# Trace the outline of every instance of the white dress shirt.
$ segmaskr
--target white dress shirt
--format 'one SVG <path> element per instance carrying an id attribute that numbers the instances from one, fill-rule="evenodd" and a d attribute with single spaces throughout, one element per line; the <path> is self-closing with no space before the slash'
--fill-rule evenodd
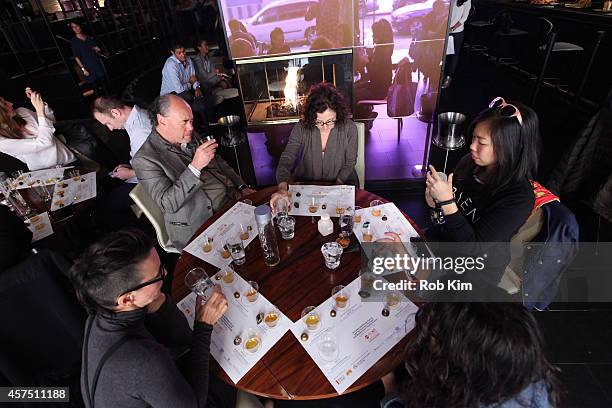
<path id="1" fill-rule="evenodd" d="M 130 114 L 124 126 L 125 129 L 128 134 L 130 141 L 130 156 L 133 158 L 137 152 L 147 139 L 152 131 L 152 123 L 147 111 L 138 107 L 139 106 L 134 105 Z M 138 183 L 137 177 L 133 177 L 126 180 L 125 181 L 129 183 Z"/>
<path id="2" fill-rule="evenodd" d="M 38 117 L 35 112 L 25 108 L 17 108 L 15 113 L 26 121 L 24 136 L 22 139 L 12 139 L 0 137 L 0 151 L 16 158 L 27 164 L 30 170 L 37 170 L 55 167 L 57 165 L 63 166 L 75 161 L 75 156 L 61 141 L 54 136 L 54 126 L 55 118 L 52 110 L 45 103 L 45 116 Z"/>

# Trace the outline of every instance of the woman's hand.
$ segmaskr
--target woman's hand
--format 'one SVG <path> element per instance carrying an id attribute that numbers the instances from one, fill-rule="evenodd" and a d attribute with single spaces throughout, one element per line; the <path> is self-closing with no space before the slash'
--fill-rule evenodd
<path id="1" fill-rule="evenodd" d="M 429 186 L 427 186 L 425 190 L 425 200 L 427 204 L 430 208 L 435 208 L 435 202 L 432 196 L 431 197 L 431 192 Z"/>
<path id="2" fill-rule="evenodd" d="M 443 180 L 438 173 L 433 165 L 430 165 L 430 171 L 427 175 L 426 183 L 426 187 L 429 191 L 429 194 L 435 202 L 440 202 L 449 200 L 453 199 L 453 188 L 452 184 L 453 178 L 453 174 L 450 174 L 447 181 Z M 427 192 L 426 194 L 426 200 L 427 198 Z"/>
<path id="3" fill-rule="evenodd" d="M 280 185 L 279 183 L 279 188 L 276 192 L 272 194 L 270 201 L 270 205 L 273 211 L 276 211 L 276 204 L 278 200 L 282 198 L 287 199 L 290 203 L 290 197 L 291 197 L 288 191 L 287 184 L 285 183 L 281 183 Z"/>
<path id="4" fill-rule="evenodd" d="M 39 117 L 44 116 L 44 102 L 41 95 L 37 92 L 30 89 L 29 93 L 29 97 L 32 104 L 36 112 Z M 28 92 L 26 89 L 26 96 Z"/>
<path id="5" fill-rule="evenodd" d="M 399 234 L 394 232 L 385 232 L 385 237 L 383 238 L 377 239 L 376 242 L 389 242 L 400 243 L 402 242 Z"/>

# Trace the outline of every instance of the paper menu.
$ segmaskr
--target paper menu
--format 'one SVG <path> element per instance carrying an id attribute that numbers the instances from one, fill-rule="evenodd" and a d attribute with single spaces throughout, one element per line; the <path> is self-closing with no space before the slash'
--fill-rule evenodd
<path id="1" fill-rule="evenodd" d="M 245 248 L 257 236 L 258 232 L 254 214 L 255 207 L 242 202 L 238 202 L 227 211 L 203 232 L 184 248 L 184 250 L 201 259 L 219 268 L 223 268 L 231 264 L 232 259 L 228 252 L 223 253 L 223 248 L 225 241 L 231 234 L 248 233 L 248 239 L 243 240 Z M 205 243 L 212 237 L 212 248 L 207 252 L 204 251 Z"/>
<path id="2" fill-rule="evenodd" d="M 38 170 L 25 173 L 18 177 L 14 181 L 14 188 L 23 189 L 33 187 L 35 183 L 39 185 L 43 183 L 46 185 L 53 185 L 64 178 L 64 170 L 74 167 L 72 166 L 67 167 L 62 167 Z"/>
<path id="3" fill-rule="evenodd" d="M 33 232 L 32 242 L 36 242 L 54 233 L 49 216 L 48 212 L 44 212 L 44 213 L 36 215 L 26 220 L 27 227 Z"/>
<path id="4" fill-rule="evenodd" d="M 297 340 L 304 348 L 339 394 L 343 393 L 400 341 L 414 328 L 414 316 L 419 308 L 398 292 L 401 300 L 395 308 L 389 308 L 389 316 L 383 316 L 384 302 L 363 301 L 359 295 L 360 282 L 359 277 L 345 288 L 349 294 L 349 303 L 345 310 L 334 308 L 335 300 L 330 298 L 316 308 L 321 317 L 320 327 L 314 331 L 309 331 L 302 320 L 295 322 L 291 329 Z M 302 333 L 307 333 L 308 337 L 306 341 L 302 340 Z M 329 312 L 336 309 L 336 316 L 332 317 Z"/>
<path id="5" fill-rule="evenodd" d="M 51 211 L 55 211 L 73 204 L 81 202 L 96 197 L 96 172 L 91 172 L 89 173 L 62 180 L 55 184 L 51 206 Z"/>
<path id="6" fill-rule="evenodd" d="M 278 341 L 287 331 L 293 323 L 283 314 L 279 311 L 259 292 L 256 302 L 249 302 L 245 295 L 250 288 L 249 284 L 235 272 L 233 282 L 227 285 L 218 273 L 212 279 L 221 289 L 228 301 L 228 309 L 224 315 L 213 327 L 210 350 L 211 354 L 233 381 L 236 384 Z M 196 295 L 193 292 L 176 305 L 185 315 L 191 327 L 193 327 L 195 310 Z M 248 340 L 247 333 L 249 329 L 257 330 L 261 341 L 255 352 L 248 351 L 245 347 Z M 278 318 L 276 326 L 270 327 L 263 321 L 257 324 L 257 315 L 262 312 L 264 317 L 268 311 L 276 310 Z M 236 346 L 235 342 L 237 335 L 240 339 L 240 343 Z M 234 294 L 240 295 L 237 299 Z"/>
<path id="7" fill-rule="evenodd" d="M 372 239 L 365 242 L 374 242 L 378 239 L 384 238 L 386 232 L 394 232 L 398 234 L 403 242 L 409 242 L 411 237 L 419 237 L 418 233 L 394 203 L 388 203 L 377 206 L 365 208 L 356 211 L 354 215 L 362 217 L 359 223 L 355 222 L 353 232 L 360 243 L 364 243 L 363 228 L 365 222 L 369 222 Z M 379 210 L 379 214 L 376 210 Z"/>
<path id="8" fill-rule="evenodd" d="M 290 215 L 295 216 L 320 216 L 326 212 L 331 217 L 338 217 L 339 215 L 336 211 L 336 207 L 339 205 L 344 208 L 349 207 L 355 208 L 355 186 L 343 185 L 326 186 L 308 185 L 289 185 L 289 191 L 291 194 L 291 206 Z M 313 210 L 315 206 L 317 211 L 311 212 L 309 210 L 314 200 Z"/>

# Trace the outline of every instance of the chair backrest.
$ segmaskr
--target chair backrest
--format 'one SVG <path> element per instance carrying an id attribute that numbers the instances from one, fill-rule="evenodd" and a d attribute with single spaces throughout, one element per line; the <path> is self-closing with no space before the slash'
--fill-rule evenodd
<path id="1" fill-rule="evenodd" d="M 551 21 L 543 17 L 539 17 L 539 35 L 537 40 L 539 49 L 543 50 L 546 46 L 549 38 L 553 31 L 554 26 Z"/>
<path id="2" fill-rule="evenodd" d="M 0 345 L 0 369 L 6 378 L 16 385 L 26 384 L 30 385 L 45 384 L 50 385 L 55 381 L 60 381 L 68 376 L 78 376 L 80 371 L 81 352 L 86 315 L 85 311 L 79 303 L 66 274 L 71 265 L 67 260 L 57 253 L 42 249 L 39 253 L 0 273 Z"/>
<path id="3" fill-rule="evenodd" d="M 357 162 L 355 166 L 359 182 L 359 188 L 364 189 L 365 183 L 365 127 L 364 123 L 356 122 L 357 129 L 358 143 L 358 147 Z"/>
<path id="4" fill-rule="evenodd" d="M 159 245 L 163 249 L 167 252 L 180 253 L 171 243 L 165 227 L 163 214 L 160 208 L 152 199 L 140 184 L 137 184 L 129 194 L 132 199 L 143 212 L 154 227 Z"/>

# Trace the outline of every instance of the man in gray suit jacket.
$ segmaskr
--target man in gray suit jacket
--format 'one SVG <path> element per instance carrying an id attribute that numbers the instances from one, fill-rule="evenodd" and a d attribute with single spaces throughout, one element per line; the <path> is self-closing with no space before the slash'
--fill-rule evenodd
<path id="1" fill-rule="evenodd" d="M 192 141 L 193 127 L 193 116 L 190 106 L 181 98 L 172 94 L 159 96 L 153 103 L 151 109 L 152 118 L 155 123 L 155 129 L 133 158 L 132 164 L 140 183 L 162 210 L 168 234 L 173 244 L 177 249 L 182 250 L 197 229 L 215 212 L 231 201 L 253 192 L 223 159 L 214 155 L 218 144 L 213 140 L 198 145 Z"/>

